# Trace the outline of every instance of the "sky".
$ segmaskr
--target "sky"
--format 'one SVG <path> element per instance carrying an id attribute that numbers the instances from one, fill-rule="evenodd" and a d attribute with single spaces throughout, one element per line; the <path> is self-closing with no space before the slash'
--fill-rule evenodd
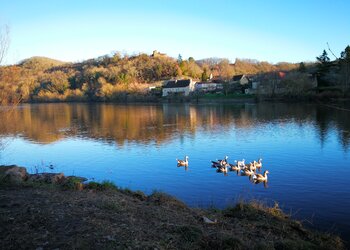
<path id="1" fill-rule="evenodd" d="M 76 62 L 117 52 L 132 54 L 144 53 L 151 54 L 154 49 L 176 58 L 181 54 L 182 58 L 194 57 L 196 60 L 211 57 L 228 58 L 232 63 L 237 58 L 255 59 L 272 63 L 289 62 L 314 61 L 329 44 L 332 51 L 338 56 L 350 42 L 350 1 L 346 0 L 209 0 L 132 0 L 125 1 L 111 0 L 52 0 L 48 1 L 36 0 L 0 0 L 0 25 L 9 25 L 11 42 L 4 64 L 14 64 L 33 56 L 43 56 L 65 61 Z"/>

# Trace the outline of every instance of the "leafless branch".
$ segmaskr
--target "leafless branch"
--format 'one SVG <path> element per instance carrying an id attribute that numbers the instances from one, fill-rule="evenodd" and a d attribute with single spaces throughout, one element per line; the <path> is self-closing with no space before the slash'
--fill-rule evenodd
<path id="1" fill-rule="evenodd" d="M 10 43 L 10 30 L 8 25 L 4 25 L 3 27 L 0 27 L 0 64 L 1 64 L 8 50 Z"/>
<path id="2" fill-rule="evenodd" d="M 333 56 L 337 59 L 339 59 L 333 52 L 330 47 L 328 41 L 327 43 L 328 49 Z"/>

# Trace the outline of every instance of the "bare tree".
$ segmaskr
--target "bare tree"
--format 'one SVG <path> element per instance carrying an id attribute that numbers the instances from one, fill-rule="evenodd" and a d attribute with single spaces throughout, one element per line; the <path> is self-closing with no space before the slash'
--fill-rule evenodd
<path id="1" fill-rule="evenodd" d="M 4 25 L 1 27 L 0 25 L 0 66 L 7 53 L 10 43 L 10 35 L 9 37 L 10 30 L 8 25 Z"/>
<path id="2" fill-rule="evenodd" d="M 20 98 L 16 97 L 19 95 L 15 94 L 15 93 L 14 89 L 9 82 L 0 81 L 0 105 L 6 105 L 10 104 L 14 106 L 20 102 Z M 10 43 L 10 29 L 8 25 L 0 25 L 0 65 L 4 62 L 4 58 L 6 57 Z"/>
<path id="3" fill-rule="evenodd" d="M 327 42 L 328 49 L 330 52 L 336 59 L 337 61 L 339 59 L 333 52 L 330 47 L 329 43 Z"/>
<path id="4" fill-rule="evenodd" d="M 10 43 L 10 31 L 9 26 L 5 25 L 0 25 L 0 65 L 1 65 L 7 53 Z M 1 119 L 0 124 L 0 133 L 4 130 L 5 126 L 8 122 L 10 115 L 13 112 L 9 112 L 9 109 L 4 107 L 0 107 L 0 115 Z M 5 104 L 4 102 L 3 104 L 4 97 L 8 93 L 4 90 L 6 90 L 6 86 L 1 83 L 0 84 L 0 105 Z M 0 151 L 2 150 L 5 144 L 5 142 L 1 136 L 0 134 Z"/>

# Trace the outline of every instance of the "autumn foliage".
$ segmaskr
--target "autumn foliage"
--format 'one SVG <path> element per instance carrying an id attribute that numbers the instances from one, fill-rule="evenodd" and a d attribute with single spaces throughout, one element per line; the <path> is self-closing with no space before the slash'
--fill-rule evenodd
<path id="1" fill-rule="evenodd" d="M 287 70 L 294 69 L 299 65 L 295 64 L 283 63 L 274 65 L 266 62 L 260 62 L 252 60 L 237 60 L 233 65 L 226 59 L 208 59 L 196 61 L 192 58 L 180 61 L 167 56 L 156 57 L 142 54 L 132 56 L 116 53 L 111 56 L 105 56 L 77 63 L 66 63 L 44 57 L 36 57 L 25 60 L 16 65 L 0 67 L 0 104 L 17 102 L 54 101 L 115 101 L 122 100 L 126 95 L 147 96 L 147 90 L 150 85 L 158 85 L 165 80 L 178 77 L 189 77 L 200 80 L 205 80 L 211 75 L 226 81 L 236 74 L 253 74 L 278 70 Z"/>

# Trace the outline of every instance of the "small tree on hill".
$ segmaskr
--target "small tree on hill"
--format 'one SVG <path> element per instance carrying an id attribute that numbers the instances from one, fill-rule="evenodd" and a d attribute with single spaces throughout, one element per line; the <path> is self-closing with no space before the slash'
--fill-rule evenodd
<path id="1" fill-rule="evenodd" d="M 203 82 L 208 80 L 209 76 L 208 75 L 207 68 L 203 68 L 203 70 L 202 74 L 201 79 Z"/>
<path id="2" fill-rule="evenodd" d="M 329 58 L 327 53 L 326 50 L 323 50 L 322 56 L 321 54 L 318 58 L 317 56 L 316 58 L 319 62 L 320 63 L 322 64 L 326 64 L 330 62 L 330 58 Z"/>
<path id="3" fill-rule="evenodd" d="M 327 53 L 326 50 L 323 50 L 323 53 L 318 57 L 316 57 L 316 58 L 318 62 L 317 68 L 318 66 L 318 78 L 319 86 L 327 86 L 329 85 L 329 81 L 327 79 L 327 74 L 329 73 L 330 65 L 330 58 L 329 58 Z"/>
<path id="4" fill-rule="evenodd" d="M 179 54 L 178 57 L 177 61 L 179 65 L 180 64 L 181 64 L 183 60 L 181 54 Z"/>
<path id="5" fill-rule="evenodd" d="M 304 73 L 306 72 L 306 67 L 304 63 L 305 62 L 300 62 L 298 70 L 299 72 Z"/>

